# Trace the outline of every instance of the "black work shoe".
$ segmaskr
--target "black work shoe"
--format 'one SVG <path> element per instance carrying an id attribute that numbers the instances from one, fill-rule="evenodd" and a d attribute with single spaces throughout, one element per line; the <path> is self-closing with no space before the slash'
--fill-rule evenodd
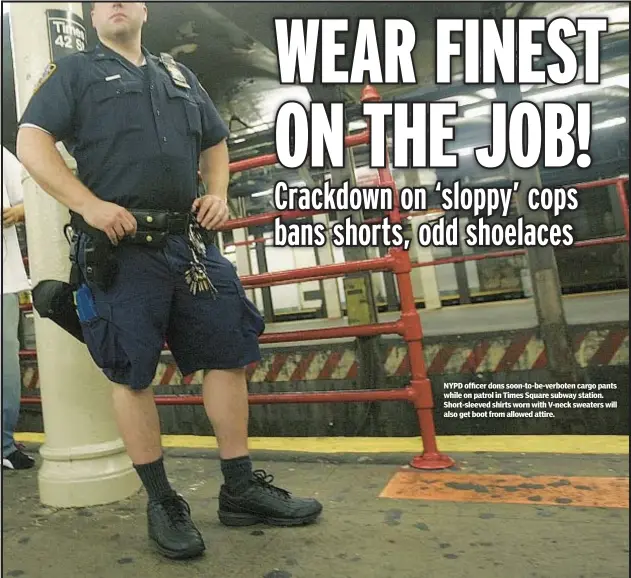
<path id="1" fill-rule="evenodd" d="M 184 559 L 200 556 L 205 550 L 205 545 L 202 536 L 195 526 L 190 516 L 190 508 L 188 504 L 181 496 L 175 494 L 157 501 L 150 499 L 147 508 L 149 538 L 153 541 L 156 548 L 163 555 L 172 559 Z"/>
<path id="2" fill-rule="evenodd" d="M 263 470 L 255 470 L 247 490 L 237 495 L 231 494 L 225 485 L 221 487 L 219 498 L 219 508 L 218 515 L 221 522 L 228 526 L 247 526 L 259 523 L 263 523 L 273 526 L 293 526 L 309 524 L 315 521 L 322 511 L 322 505 L 314 499 L 295 498 L 287 491 L 272 485 L 273 476 L 269 475 Z"/>
<path id="3" fill-rule="evenodd" d="M 34 459 L 23 452 L 19 448 L 12 453 L 2 459 L 2 465 L 3 469 L 23 470 L 32 468 L 35 464 Z"/>

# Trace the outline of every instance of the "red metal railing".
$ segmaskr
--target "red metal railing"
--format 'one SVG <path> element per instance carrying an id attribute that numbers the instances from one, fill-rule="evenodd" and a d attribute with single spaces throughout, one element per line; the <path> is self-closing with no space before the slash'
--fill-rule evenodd
<path id="1" fill-rule="evenodd" d="M 389 270 L 392 264 L 389 256 L 353 263 L 346 263 L 307 268 L 306 270 L 297 270 L 246 276 L 241 277 L 243 285 L 252 288 L 283 284 L 298 281 L 309 281 L 318 280 L 345 273 L 370 270 L 377 271 Z M 577 241 L 569 247 L 560 246 L 556 249 L 566 249 L 605 245 L 630 241 L 630 226 L 629 209 L 624 184 L 629 181 L 628 175 L 612 178 L 574 184 L 573 188 L 584 189 L 615 185 L 626 235 L 613 236 Z M 526 254 L 526 249 L 520 248 L 433 259 L 429 261 L 411 263 L 412 268 L 426 267 L 496 258 L 504 258 Z M 325 211 L 280 211 L 230 220 L 223 229 L 230 230 L 269 223 L 278 217 L 289 219 L 298 217 L 324 213 Z M 237 246 L 265 242 L 265 237 L 227 244 Z M 353 139 L 361 144 L 367 139 L 366 132 L 353 135 Z M 35 357 L 35 350 L 21 350 L 20 357 Z M 275 155 L 264 155 L 250 160 L 258 167 L 261 160 Z M 421 214 L 428 214 L 435 211 L 428 211 L 420 213 L 400 213 L 400 218 Z M 390 175 L 381 186 L 392 186 L 396 193 L 396 189 Z M 33 309 L 29 302 L 20 306 L 24 312 Z M 383 177 L 389 170 L 380 169 L 379 176 Z M 307 275 L 306 271 L 319 270 L 315 275 Z M 379 222 L 381 218 L 373 218 L 364 222 Z M 347 139 L 347 145 L 354 142 Z M 238 161 L 241 167 L 245 161 Z M 24 257 L 25 265 L 29 258 Z"/>
<path id="2" fill-rule="evenodd" d="M 415 304 L 410 276 L 411 264 L 408 252 L 400 248 L 391 250 L 387 256 L 381 258 L 310 267 L 291 271 L 282 271 L 241 277 L 243 287 L 260 287 L 306 280 L 323 279 L 361 271 L 391 270 L 395 273 L 401 300 L 401 318 L 396 322 L 380 323 L 358 326 L 318 329 L 296 332 L 284 332 L 261 336 L 261 342 L 275 343 L 290 341 L 378 335 L 392 333 L 400 334 L 408 344 L 411 369 L 411 380 L 409 385 L 402 389 L 392 389 L 320 392 L 301 392 L 249 395 L 249 402 L 253 404 L 391 401 L 409 401 L 414 405 L 419 422 L 423 444 L 423 453 L 412 459 L 411 466 L 421 469 L 443 469 L 454 465 L 453 459 L 439 452 L 437 447 L 433 414 L 434 405 L 430 382 L 427 376 L 423 351 L 421 322 Z M 315 211 L 306 212 L 280 212 L 232 220 L 225 229 L 233 229 L 271 222 L 278 216 L 289 218 L 319 213 Z M 232 172 L 275 164 L 278 160 L 276 155 L 266 155 L 230 164 Z M 398 194 L 389 169 L 379 169 L 378 179 L 381 186 L 392 186 L 395 198 L 394 207 L 389 215 L 392 222 L 401 222 L 401 217 L 398 206 Z M 182 396 L 156 396 L 156 403 L 163 405 L 203 405 L 203 398 L 199 395 Z M 345 138 L 346 147 L 369 143 L 369 131 Z M 381 100 L 377 91 L 368 85 L 362 92 L 362 101 L 368 102 Z M 39 398 L 25 397 L 23 403 L 38 403 Z"/>
<path id="3" fill-rule="evenodd" d="M 615 185 L 619 203 L 625 231 L 625 235 L 612 236 L 573 242 L 571 246 L 560 246 L 555 249 L 568 249 L 630 242 L 630 229 L 629 208 L 623 183 L 630 181 L 627 175 L 613 178 L 575 184 L 570 186 L 577 189 L 595 188 Z M 503 258 L 526 254 L 526 248 L 487 252 L 483 253 L 441 258 L 429 261 L 412 263 L 412 267 L 414 268 L 481 260 L 492 258 Z"/>
<path id="4" fill-rule="evenodd" d="M 445 258 L 419 263 L 411 263 L 408 252 L 400 248 L 393 248 L 386 257 L 328 265 L 321 265 L 294 270 L 243 276 L 241 280 L 244 287 L 253 288 L 330 278 L 358 271 L 391 271 L 395 274 L 400 297 L 401 317 L 398 321 L 365 325 L 270 333 L 260 336 L 260 343 L 275 343 L 394 334 L 398 334 L 406 341 L 409 351 L 411 378 L 409 385 L 402 389 L 392 389 L 321 392 L 301 392 L 262 394 L 251 394 L 248 401 L 252 404 L 347 402 L 392 401 L 408 401 L 414 405 L 419 422 L 424 452 L 412 459 L 411 466 L 422 469 L 440 469 L 450 467 L 454 463 L 452 459 L 438 451 L 433 416 L 433 397 L 425 363 L 422 341 L 423 333 L 413 294 L 410 273 L 412 268 L 525 254 L 524 248 Z M 629 215 L 624 185 L 628 177 L 610 179 L 574 185 L 578 189 L 612 185 L 616 184 L 626 235 L 576 242 L 572 247 L 580 247 L 624 242 L 629 240 Z M 223 230 L 230 230 L 269 223 L 278 217 L 289 219 L 324 213 L 326 211 L 285 211 L 230 220 Z M 388 213 L 391 222 L 396 223 L 410 214 L 400 214 L 398 194 L 390 169 L 378 169 L 378 185 L 392 187 L 395 199 L 393 210 Z M 203 405 L 202 395 L 156 395 L 157 405 Z M 229 166 L 233 172 L 276 164 L 277 155 L 264 155 L 233 163 Z M 346 147 L 369 143 L 369 131 L 345 138 Z M 379 94 L 369 85 L 362 91 L 362 102 L 379 101 Z M 36 404 L 42 402 L 38 396 L 22 397 L 23 404 Z M 24 350 L 20 352 L 22 358 L 36 357 L 36 350 Z M 248 241 L 234 244 L 249 244 L 254 241 Z"/>
<path id="5" fill-rule="evenodd" d="M 441 258 L 429 261 L 412 263 L 412 268 L 442 265 L 470 261 L 484 260 L 490 258 L 505 258 L 520 255 L 525 255 L 528 250 L 521 248 L 519 249 L 499 251 Z M 556 247 L 556 249 L 567 249 L 620 243 L 629 241 L 629 235 L 616 236 L 585 240 L 586 241 L 577 241 L 572 245 L 567 247 L 563 246 Z"/>
<path id="6" fill-rule="evenodd" d="M 233 162 L 230 165 L 230 171 L 233 173 L 274 165 L 278 163 L 278 156 L 275 154 L 269 154 Z M 370 135 L 368 131 L 363 131 L 359 133 L 345 137 L 345 147 L 351 147 L 368 144 L 370 141 Z"/>
<path id="7" fill-rule="evenodd" d="M 271 237 L 259 237 L 242 241 L 231 242 L 223 244 L 225 248 L 229 247 L 246 246 L 264 243 L 267 241 L 272 241 Z M 404 213 L 401 213 L 401 218 L 419 215 L 440 214 L 444 214 L 444 211 L 440 210 L 429 210 L 427 211 L 420 211 Z M 382 222 L 383 217 L 375 217 L 363 220 L 363 224 L 376 224 Z M 287 211 L 283 213 L 273 213 L 277 216 L 282 216 L 286 218 L 290 212 Z M 315 213 L 319 215 L 323 213 Z M 227 231 L 231 229 L 223 229 Z M 231 223 L 235 220 L 232 220 Z"/>

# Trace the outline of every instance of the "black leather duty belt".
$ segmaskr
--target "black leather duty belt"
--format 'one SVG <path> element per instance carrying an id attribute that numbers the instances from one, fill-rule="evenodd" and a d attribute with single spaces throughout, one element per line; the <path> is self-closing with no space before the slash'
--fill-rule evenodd
<path id="1" fill-rule="evenodd" d="M 133 210 L 129 210 L 136 220 L 137 224 L 137 230 L 135 234 L 126 238 L 127 242 L 151 246 L 159 246 L 163 245 L 169 235 L 181 235 L 188 236 L 189 232 L 189 226 L 195 217 L 190 213 L 181 213 L 165 211 Z"/>
<path id="2" fill-rule="evenodd" d="M 135 235 L 123 237 L 122 243 L 159 247 L 164 246 L 168 236 L 175 235 L 189 237 L 189 227 L 195 218 L 194 213 L 181 213 L 168 211 L 146 210 L 135 210 L 129 210 L 136 220 L 137 228 Z M 97 237 L 103 237 L 104 233 L 90 227 L 77 213 L 72 213 L 71 226 L 77 229 Z M 206 244 L 214 244 L 216 236 L 216 232 L 198 228 L 203 240 Z"/>

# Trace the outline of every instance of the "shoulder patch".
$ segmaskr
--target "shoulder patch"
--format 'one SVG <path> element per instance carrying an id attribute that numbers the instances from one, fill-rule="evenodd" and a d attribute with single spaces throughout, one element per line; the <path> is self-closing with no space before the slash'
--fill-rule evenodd
<path id="1" fill-rule="evenodd" d="M 168 53 L 160 53 L 160 56 L 159 60 L 167 71 L 173 83 L 180 88 L 190 89 L 191 88 L 187 80 L 172 55 Z"/>
<path id="2" fill-rule="evenodd" d="M 46 67 L 42 75 L 34 87 L 33 94 L 35 94 L 55 72 L 57 68 L 56 64 L 51 62 Z"/>

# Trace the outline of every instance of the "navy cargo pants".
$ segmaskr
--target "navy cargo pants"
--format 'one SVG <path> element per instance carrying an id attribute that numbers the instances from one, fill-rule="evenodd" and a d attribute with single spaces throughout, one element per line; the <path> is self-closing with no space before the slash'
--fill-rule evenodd
<path id="1" fill-rule="evenodd" d="M 190 266 L 191 250 L 185 237 L 171 236 L 163 249 L 123 243 L 114 249 L 119 271 L 113 284 L 106 292 L 90 285 L 95 307 L 90 319 L 82 319 L 84 338 L 92 358 L 110 380 L 137 390 L 147 388 L 153 380 L 165 341 L 182 373 L 187 375 L 200 370 L 241 368 L 260 359 L 258 338 L 265 328 L 264 320 L 254 304 L 247 298 L 233 266 L 213 244 L 208 244 L 204 263 L 209 277 L 218 293 L 203 292 L 193 295 L 185 281 L 185 272 Z M 84 256 L 85 236 L 81 237 L 78 248 L 79 264 L 85 277 L 85 261 Z"/>

